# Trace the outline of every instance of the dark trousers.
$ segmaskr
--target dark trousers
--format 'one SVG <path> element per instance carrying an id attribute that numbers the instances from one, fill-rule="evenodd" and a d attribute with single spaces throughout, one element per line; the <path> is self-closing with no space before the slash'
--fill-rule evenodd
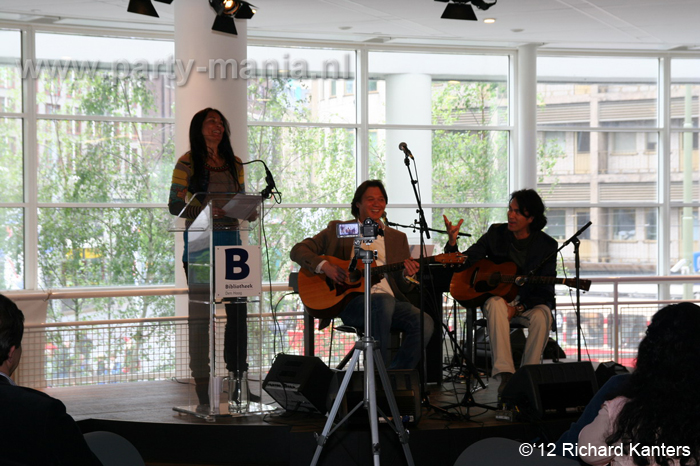
<path id="1" fill-rule="evenodd" d="M 247 306 L 246 301 L 240 302 L 225 302 L 225 308 L 227 319 L 224 335 L 224 359 L 228 372 L 243 372 L 248 370 L 247 357 Z M 211 309 L 209 304 L 190 300 L 188 316 L 190 368 L 195 379 L 209 378 L 209 330 Z M 187 263 L 184 263 L 185 269 L 187 276 Z"/>

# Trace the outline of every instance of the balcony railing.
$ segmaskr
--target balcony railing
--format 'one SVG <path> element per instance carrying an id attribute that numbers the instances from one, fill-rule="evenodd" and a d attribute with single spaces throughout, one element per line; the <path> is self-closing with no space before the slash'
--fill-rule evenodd
<path id="1" fill-rule="evenodd" d="M 28 324 L 23 342 L 23 356 L 16 378 L 20 384 L 35 388 L 189 378 L 188 327 L 186 317 L 174 317 Z M 633 364 L 638 344 L 652 315 L 662 306 L 679 301 L 683 291 L 696 292 L 690 301 L 698 302 L 700 276 L 596 277 L 590 292 L 581 296 L 582 358 L 597 361 L 615 360 L 627 365 Z M 260 374 L 266 373 L 278 353 L 304 354 L 304 312 L 297 295 L 293 295 L 293 310 L 274 313 L 248 313 L 249 350 L 250 371 Z M 153 295 L 172 295 L 185 294 L 187 289 L 165 287 L 149 289 L 82 290 L 41 293 L 7 293 L 22 308 L 23 300 L 96 298 Z M 577 350 L 575 295 L 567 298 L 568 288 L 557 287 L 557 339 L 569 358 L 575 358 Z M 331 366 L 335 366 L 354 345 L 353 335 L 334 333 L 331 346 L 331 329 L 322 331 L 313 330 L 315 354 Z M 464 325 L 465 310 L 457 306 L 457 317 L 451 312 L 453 302 L 449 297 L 444 300 L 443 320 L 450 327 Z M 218 360 L 223 361 L 223 331 L 218 331 L 216 341 Z M 291 292 L 286 285 L 280 284 L 272 286 L 273 293 Z M 660 287 L 667 287 L 667 295 L 678 299 L 658 299 Z M 225 325 L 225 316 L 216 317 L 216 327 Z M 217 375 L 226 375 L 223 364 L 217 364 Z M 443 348 L 445 359 L 451 356 L 451 348 Z"/>

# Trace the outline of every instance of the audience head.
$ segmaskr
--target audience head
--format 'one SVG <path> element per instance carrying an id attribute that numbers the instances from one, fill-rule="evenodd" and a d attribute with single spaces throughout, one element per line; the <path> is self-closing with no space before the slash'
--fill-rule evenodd
<path id="1" fill-rule="evenodd" d="M 680 374 L 698 371 L 689 371 L 689 364 L 693 364 L 700 352 L 700 307 L 691 303 L 680 303 L 666 306 L 657 312 L 653 317 L 639 346 L 636 369 L 638 371 L 658 373 L 667 372 Z"/>
<path id="2" fill-rule="evenodd" d="M 24 330 L 24 315 L 14 302 L 5 296 L 0 294 L 0 365 L 4 364 L 7 360 L 12 348 L 20 348 Z"/>
<path id="3" fill-rule="evenodd" d="M 511 194 L 509 202 L 515 200 L 517 203 L 521 213 L 527 217 L 531 217 L 534 219 L 530 225 L 530 231 L 540 231 L 547 225 L 547 218 L 545 215 L 545 206 L 539 194 L 534 189 L 524 189 L 522 190 L 516 191 Z"/>
<path id="4" fill-rule="evenodd" d="M 639 346 L 636 366 L 621 394 L 628 399 L 616 420 L 615 429 L 606 440 L 609 445 L 630 441 L 644 446 L 681 445 L 690 448 L 691 456 L 675 457 L 682 466 L 700 464 L 700 423 L 696 422 L 700 410 L 700 400 L 697 396 L 697 388 L 700 384 L 700 374 L 695 365 L 700 349 L 700 307 L 691 303 L 681 303 L 665 306 L 654 315 Z M 635 465 L 647 465 L 646 458 L 632 456 Z M 655 456 L 655 462 L 664 465 L 669 458 Z"/>

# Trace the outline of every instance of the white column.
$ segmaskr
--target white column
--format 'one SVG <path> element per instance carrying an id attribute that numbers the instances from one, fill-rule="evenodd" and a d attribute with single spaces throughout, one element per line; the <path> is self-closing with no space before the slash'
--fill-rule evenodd
<path id="1" fill-rule="evenodd" d="M 386 155 L 387 173 L 385 182 L 390 200 L 389 206 L 399 204 L 416 204 L 415 198 L 407 169 L 404 163 L 404 155 L 397 146 L 404 141 L 415 157 L 423 204 L 432 203 L 432 132 L 428 130 L 402 129 L 391 129 L 386 132 Z M 431 125 L 431 97 L 432 79 L 430 75 L 422 74 L 398 74 L 386 76 L 386 124 L 419 125 Z M 418 218 L 414 208 L 409 209 L 391 210 L 390 221 L 405 224 L 411 223 Z M 407 233 L 411 242 L 418 244 L 418 234 Z M 425 209 L 426 220 L 431 227 L 431 209 Z M 413 170 L 413 161 L 410 166 Z"/>
<path id="2" fill-rule="evenodd" d="M 200 110 L 209 107 L 218 109 L 228 119 L 231 130 L 231 140 L 234 153 L 244 161 L 248 159 L 247 134 L 247 80 L 240 77 L 240 71 L 247 56 L 247 20 L 235 20 L 238 36 L 217 32 L 211 29 L 216 13 L 206 2 L 196 1 L 176 1 L 174 5 L 175 33 L 175 60 L 176 83 L 175 102 L 175 150 L 178 157 L 189 150 L 189 125 L 194 114 Z M 177 298 L 176 315 L 187 315 L 187 297 Z M 176 266 L 176 285 L 180 287 L 187 286 L 182 266 Z M 176 236 L 176 263 L 180 263 L 183 250 L 182 234 Z M 230 60 L 224 77 L 220 76 L 226 60 Z"/>
<path id="3" fill-rule="evenodd" d="M 231 137 L 234 153 L 245 161 L 247 157 L 247 108 L 246 79 L 240 78 L 238 72 L 233 72 L 230 66 L 226 68 L 226 76 L 221 78 L 220 73 L 222 65 L 212 67 L 214 60 L 231 60 L 238 66 L 233 69 L 240 71 L 247 56 L 247 20 L 235 20 L 238 36 L 212 31 L 211 27 L 215 18 L 215 11 L 205 2 L 179 1 L 174 3 L 175 23 L 175 46 L 176 68 L 178 82 L 175 95 L 175 137 L 177 154 L 184 154 L 189 148 L 188 130 L 191 118 L 199 110 L 210 107 L 220 110 L 231 124 Z"/>
<path id="4" fill-rule="evenodd" d="M 513 162 L 513 182 L 512 191 L 527 188 L 535 189 L 537 182 L 537 126 L 536 122 L 537 98 L 537 74 L 536 65 L 538 44 L 528 44 L 518 48 L 517 85 L 517 112 L 516 129 L 518 133 L 517 140 L 517 150 Z"/>

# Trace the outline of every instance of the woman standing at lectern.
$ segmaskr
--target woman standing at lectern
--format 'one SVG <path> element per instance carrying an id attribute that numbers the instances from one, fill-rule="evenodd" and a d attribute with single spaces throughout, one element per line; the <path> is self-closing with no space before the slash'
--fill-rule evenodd
<path id="1" fill-rule="evenodd" d="M 168 204 L 170 213 L 184 217 L 188 228 L 210 199 L 210 193 L 236 193 L 245 191 L 243 166 L 241 160 L 234 155 L 230 140 L 230 129 L 228 121 L 219 110 L 206 108 L 194 114 L 190 124 L 189 134 L 190 150 L 180 157 L 174 169 Z M 190 366 L 195 383 L 199 403 L 202 407 L 209 405 L 209 334 L 209 304 L 189 303 L 189 338 Z M 247 333 L 246 320 L 247 308 L 245 303 L 225 303 L 227 319 L 224 342 L 224 359 L 230 376 L 239 382 L 244 379 L 244 374 L 247 370 Z M 225 246 L 240 244 L 239 220 L 226 216 L 221 205 L 213 205 L 214 232 L 213 236 L 214 246 L 221 245 Z M 187 230 L 184 234 L 184 246 L 183 263 L 188 280 L 188 235 Z"/>

